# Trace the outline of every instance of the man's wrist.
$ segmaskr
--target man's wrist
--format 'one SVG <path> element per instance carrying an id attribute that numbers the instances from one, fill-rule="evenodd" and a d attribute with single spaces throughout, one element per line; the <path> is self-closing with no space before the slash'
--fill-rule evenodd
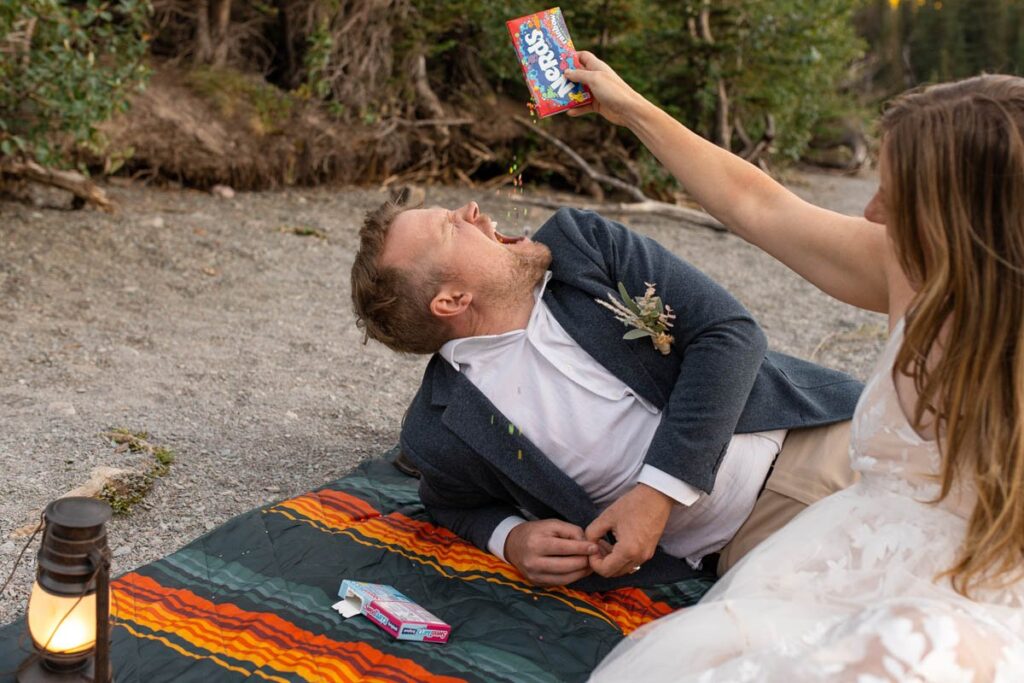
<path id="1" fill-rule="evenodd" d="M 670 496 L 649 485 L 642 483 L 637 483 L 634 488 L 645 497 L 650 504 L 670 510 L 677 502 Z"/>

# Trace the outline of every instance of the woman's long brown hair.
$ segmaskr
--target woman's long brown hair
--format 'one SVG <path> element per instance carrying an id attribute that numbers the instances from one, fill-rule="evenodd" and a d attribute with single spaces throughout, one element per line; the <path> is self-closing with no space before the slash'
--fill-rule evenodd
<path id="1" fill-rule="evenodd" d="M 977 501 L 969 519 L 965 539 L 953 566 L 946 572 L 956 590 L 966 595 L 977 588 L 1000 588 L 1020 578 L 1024 562 L 1024 79 L 1006 76 L 983 76 L 904 95 L 892 103 L 883 120 L 889 226 L 900 264 L 917 291 L 908 313 L 904 341 L 896 360 L 895 370 L 912 378 L 919 398 L 911 421 L 918 427 L 933 421 L 942 453 L 940 501 L 961 485 L 976 491 Z"/>

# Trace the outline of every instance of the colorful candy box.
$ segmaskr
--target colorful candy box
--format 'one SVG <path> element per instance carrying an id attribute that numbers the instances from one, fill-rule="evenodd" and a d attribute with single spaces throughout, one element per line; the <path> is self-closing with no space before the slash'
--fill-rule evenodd
<path id="1" fill-rule="evenodd" d="M 546 117 L 576 107 L 588 104 L 592 98 L 589 88 L 566 79 L 564 75 L 565 70 L 578 67 L 576 53 L 560 8 L 557 7 L 506 22 L 539 116 Z"/>
<path id="2" fill-rule="evenodd" d="M 406 640 L 439 643 L 446 643 L 452 630 L 450 626 L 391 586 L 350 580 L 343 580 L 338 595 L 343 599 L 331 606 L 347 619 L 358 614 L 364 615 L 380 628 L 399 640 Z"/>

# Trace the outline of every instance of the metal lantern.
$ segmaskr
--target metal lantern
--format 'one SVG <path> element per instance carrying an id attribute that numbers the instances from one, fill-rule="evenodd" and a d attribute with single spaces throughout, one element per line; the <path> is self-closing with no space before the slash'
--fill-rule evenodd
<path id="1" fill-rule="evenodd" d="M 17 674 L 17 683 L 68 683 L 82 681 L 106 683 L 112 679 L 109 658 L 109 587 L 110 557 L 104 526 L 113 514 L 108 504 L 91 498 L 69 497 L 50 502 L 45 511 L 43 536 L 38 556 L 38 570 L 29 601 L 27 617 L 28 628 L 36 652 L 23 663 Z"/>

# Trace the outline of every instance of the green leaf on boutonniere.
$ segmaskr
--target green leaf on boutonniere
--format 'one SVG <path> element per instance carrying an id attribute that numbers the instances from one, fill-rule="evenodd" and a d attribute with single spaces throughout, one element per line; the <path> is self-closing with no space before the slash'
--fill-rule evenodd
<path id="1" fill-rule="evenodd" d="M 631 330 L 623 335 L 623 340 L 632 340 L 641 338 L 647 336 L 652 336 L 648 331 L 640 329 Z"/>
<path id="2" fill-rule="evenodd" d="M 623 283 L 618 281 L 618 290 L 623 303 L 636 315 L 641 315 L 641 310 L 632 297 L 630 297 Z"/>
<path id="3" fill-rule="evenodd" d="M 669 354 L 674 338 L 667 332 L 673 325 L 672 321 L 677 316 L 655 293 L 655 283 L 644 282 L 646 288 L 643 296 L 636 298 L 629 296 L 623 283 L 618 282 L 618 291 L 622 301 L 617 301 L 612 293 L 607 294 L 609 301 L 594 299 L 598 304 L 612 312 L 617 321 L 634 328 L 623 336 L 623 340 L 635 340 L 644 337 L 650 337 L 655 348 L 665 355 Z"/>

